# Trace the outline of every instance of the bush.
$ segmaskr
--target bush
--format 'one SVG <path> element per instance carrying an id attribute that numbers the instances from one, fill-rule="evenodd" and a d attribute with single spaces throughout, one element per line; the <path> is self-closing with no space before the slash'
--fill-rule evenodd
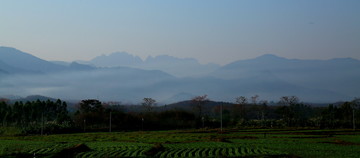
<path id="1" fill-rule="evenodd" d="M 20 128 L 14 127 L 0 127 L 0 135 L 7 136 L 15 136 L 22 135 L 24 134 L 22 130 Z"/>
<path id="2" fill-rule="evenodd" d="M 150 156 L 154 156 L 159 152 L 164 151 L 165 149 L 162 144 L 158 143 L 156 144 L 144 153 L 146 154 L 144 155 Z"/>
<path id="3" fill-rule="evenodd" d="M 55 122 L 56 121 L 49 121 L 44 124 L 43 130 L 43 134 L 54 134 L 67 133 L 76 131 L 76 128 L 74 128 L 73 124 L 69 122 L 64 122 L 60 124 Z M 22 132 L 20 133 L 27 134 L 39 134 L 41 133 L 42 125 L 38 124 L 30 124 L 30 125 L 21 129 Z"/>

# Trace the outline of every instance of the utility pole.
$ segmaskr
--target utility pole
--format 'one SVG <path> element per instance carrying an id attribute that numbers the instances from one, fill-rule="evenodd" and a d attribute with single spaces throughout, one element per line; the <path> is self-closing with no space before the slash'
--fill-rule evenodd
<path id="1" fill-rule="evenodd" d="M 204 130 L 204 121 L 205 119 L 203 115 L 202 120 L 202 127 Z"/>
<path id="2" fill-rule="evenodd" d="M 110 110 L 110 117 L 109 128 L 109 132 L 111 132 L 112 124 L 112 114 Z"/>
<path id="3" fill-rule="evenodd" d="M 222 129 L 223 125 L 223 121 L 222 116 L 223 118 L 222 114 L 223 112 L 222 107 L 223 109 L 222 105 L 223 107 L 222 103 L 220 106 L 220 110 L 221 124 L 221 133 L 223 130 Z"/>
<path id="4" fill-rule="evenodd" d="M 141 127 L 143 132 L 144 121 L 144 118 L 142 118 L 142 126 Z"/>
<path id="5" fill-rule="evenodd" d="M 353 106 L 353 130 L 356 130 L 355 117 L 355 108 Z"/>
<path id="6" fill-rule="evenodd" d="M 43 135 L 44 125 L 44 120 L 43 111 L 42 113 L 41 126 L 41 137 Z"/>
<path id="7" fill-rule="evenodd" d="M 86 130 L 86 119 L 84 119 L 84 133 Z"/>

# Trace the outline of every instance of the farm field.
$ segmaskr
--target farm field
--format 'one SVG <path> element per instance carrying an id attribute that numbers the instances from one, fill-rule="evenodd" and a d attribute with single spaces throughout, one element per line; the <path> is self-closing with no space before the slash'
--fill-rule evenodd
<path id="1" fill-rule="evenodd" d="M 346 130 L 300 130 L 250 129 L 248 130 L 227 130 L 221 133 L 216 130 L 182 130 L 160 131 L 115 132 L 64 134 L 40 136 L 0 136 L 0 157 L 76 157 L 80 158 L 97 157 L 359 157 L 360 153 L 360 131 Z"/>

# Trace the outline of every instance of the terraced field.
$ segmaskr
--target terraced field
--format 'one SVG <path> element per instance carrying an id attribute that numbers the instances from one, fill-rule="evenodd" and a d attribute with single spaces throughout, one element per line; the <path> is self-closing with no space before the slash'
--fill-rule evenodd
<path id="1" fill-rule="evenodd" d="M 80 153 L 76 157 L 82 158 L 95 157 L 144 157 L 149 156 L 165 158 L 169 157 L 173 158 L 174 157 L 233 157 L 250 156 L 273 155 L 280 155 L 281 153 L 273 151 L 268 149 L 260 148 L 255 148 L 243 147 L 236 144 L 216 142 L 200 142 L 190 143 L 168 144 L 164 144 L 164 150 L 160 151 L 153 155 L 146 155 L 146 151 L 147 151 L 152 147 L 149 145 L 136 144 L 130 145 L 126 145 L 119 143 L 117 144 L 104 142 L 102 143 L 94 143 L 89 145 L 94 151 Z"/>
<path id="2" fill-rule="evenodd" d="M 360 132 L 348 130 L 246 130 L 235 130 L 219 133 L 215 130 L 211 131 L 195 130 L 186 130 L 182 131 L 162 131 L 140 132 L 87 133 L 40 136 L 4 136 L 0 137 L 0 157 L 74 157 L 83 158 L 114 157 L 219 157 L 305 157 L 358 157 L 360 154 Z"/>
<path id="3" fill-rule="evenodd" d="M 266 149 L 262 148 L 254 148 L 242 146 L 236 144 L 216 142 L 203 142 L 199 143 L 188 143 L 182 144 L 166 145 L 165 148 L 166 150 L 155 155 L 157 157 L 231 157 L 250 156 L 273 155 L 277 155 L 281 154 L 281 153 Z"/>
<path id="4" fill-rule="evenodd" d="M 81 158 L 96 157 L 142 157 L 147 156 L 143 153 L 151 148 L 151 144 L 137 143 L 131 143 L 123 142 L 125 143 L 119 142 L 97 142 L 93 143 L 88 143 L 88 146 L 94 151 L 84 152 L 80 153 L 75 156 Z"/>

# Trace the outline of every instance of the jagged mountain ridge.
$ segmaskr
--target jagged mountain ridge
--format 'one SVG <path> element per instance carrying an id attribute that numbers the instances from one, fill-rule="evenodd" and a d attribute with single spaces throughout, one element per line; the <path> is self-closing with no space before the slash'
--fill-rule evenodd
<path id="1" fill-rule="evenodd" d="M 195 77 L 202 76 L 214 71 L 220 67 L 219 65 L 215 64 L 200 64 L 196 59 L 190 58 L 178 58 L 166 55 L 161 55 L 153 57 L 151 55 L 144 60 L 143 61 L 140 57 L 129 54 L 125 52 L 116 52 L 109 55 L 102 55 L 95 58 L 89 61 L 79 61 L 80 63 L 92 65 L 98 67 L 116 67 L 121 66 L 137 68 L 148 70 L 160 70 L 177 77 Z"/>

